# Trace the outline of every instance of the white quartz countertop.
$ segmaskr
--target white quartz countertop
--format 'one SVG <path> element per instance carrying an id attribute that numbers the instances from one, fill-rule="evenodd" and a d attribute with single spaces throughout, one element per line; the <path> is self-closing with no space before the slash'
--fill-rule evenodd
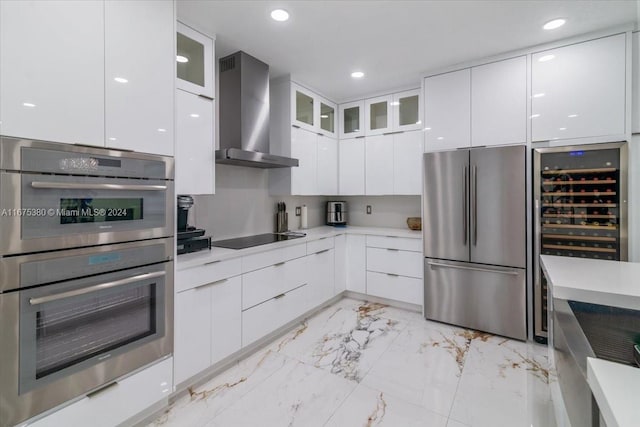
<path id="1" fill-rule="evenodd" d="M 640 423 L 640 415 L 637 411 L 640 393 L 640 369 L 634 367 L 595 358 L 587 358 L 587 380 L 607 427 L 637 427 Z"/>
<path id="2" fill-rule="evenodd" d="M 400 237 L 422 239 L 422 231 L 415 231 L 407 229 L 397 228 L 367 227 L 352 226 L 342 227 L 335 227 L 323 226 L 305 230 L 295 230 L 295 232 L 302 232 L 307 233 L 305 237 L 242 249 L 238 250 L 214 247 L 210 250 L 205 250 L 188 254 L 178 255 L 176 259 L 176 269 L 181 270 L 194 267 L 206 263 L 249 255 L 283 247 L 296 245 L 323 238 L 346 234 L 371 235 Z"/>
<path id="3" fill-rule="evenodd" d="M 541 255 L 541 265 L 550 284 L 555 298 L 640 310 L 640 263 L 623 262 Z"/>

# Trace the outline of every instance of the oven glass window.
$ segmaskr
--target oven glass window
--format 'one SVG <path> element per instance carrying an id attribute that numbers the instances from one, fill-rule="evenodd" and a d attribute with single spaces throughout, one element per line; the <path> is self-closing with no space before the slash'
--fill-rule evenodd
<path id="1" fill-rule="evenodd" d="M 35 378 L 39 379 L 100 354 L 107 358 L 110 351 L 156 333 L 156 284 L 149 284 L 138 286 L 106 290 L 41 304 L 36 314 L 36 366 Z"/>
<path id="2" fill-rule="evenodd" d="M 143 219 L 143 198 L 64 198 L 60 200 L 59 210 L 60 224 L 91 223 L 139 220 Z"/>

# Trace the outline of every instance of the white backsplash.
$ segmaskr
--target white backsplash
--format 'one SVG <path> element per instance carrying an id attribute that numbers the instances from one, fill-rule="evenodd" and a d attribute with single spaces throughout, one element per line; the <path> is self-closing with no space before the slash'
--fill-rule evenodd
<path id="1" fill-rule="evenodd" d="M 348 204 L 348 223 L 352 225 L 363 226 L 381 227 L 408 228 L 406 222 L 408 217 L 421 217 L 421 196 L 351 196 L 349 197 L 340 197 L 339 200 L 346 200 Z M 372 213 L 367 215 L 366 211 L 366 205 L 372 206 Z"/>
<path id="2" fill-rule="evenodd" d="M 310 197 L 294 196 L 270 196 L 268 189 L 268 170 L 262 169 L 216 164 L 216 195 L 194 196 L 195 202 L 193 219 L 196 227 L 203 228 L 216 240 L 271 232 L 275 232 L 275 215 L 277 202 L 282 201 L 286 203 L 290 230 L 298 230 L 300 226 L 300 217 L 295 215 L 295 206 L 307 205 L 308 211 L 308 228 L 324 225 L 325 218 L 324 214 L 327 197 L 314 196 Z"/>
<path id="3" fill-rule="evenodd" d="M 290 230 L 298 230 L 300 226 L 300 217 L 295 215 L 295 208 L 304 204 L 308 210 L 308 228 L 324 225 L 326 202 L 330 200 L 344 200 L 348 202 L 348 221 L 349 225 L 383 227 L 407 228 L 406 217 L 421 216 L 420 196 L 270 196 L 268 189 L 268 170 L 262 169 L 216 164 L 216 195 L 208 195 L 194 196 L 195 204 L 191 217 L 196 227 L 203 228 L 216 240 L 272 232 L 275 228 L 275 215 L 277 202 L 282 201 L 286 202 Z M 372 214 L 366 215 L 366 205 L 372 205 Z"/>

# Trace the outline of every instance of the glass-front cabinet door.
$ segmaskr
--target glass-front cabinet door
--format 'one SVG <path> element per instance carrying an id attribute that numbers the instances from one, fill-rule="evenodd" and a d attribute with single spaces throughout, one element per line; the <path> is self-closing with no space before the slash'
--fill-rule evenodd
<path id="1" fill-rule="evenodd" d="M 383 134 L 392 131 L 392 103 L 393 99 L 392 94 L 365 100 L 365 125 L 366 123 L 365 134 L 368 136 Z"/>
<path id="2" fill-rule="evenodd" d="M 291 113 L 292 114 L 291 121 L 292 125 L 311 131 L 317 131 L 317 116 L 319 116 L 319 108 L 314 93 L 294 83 L 292 83 L 291 90 L 291 106 L 292 104 Z"/>
<path id="3" fill-rule="evenodd" d="M 317 120 L 319 127 L 319 133 L 333 138 L 337 138 L 337 125 L 336 127 L 337 119 L 337 106 L 333 103 L 327 100 L 322 98 L 318 98 L 319 108 L 318 107 L 319 116 Z"/>
<path id="4" fill-rule="evenodd" d="M 421 128 L 421 106 L 419 94 L 421 89 L 415 89 L 393 94 L 393 99 L 391 103 L 393 122 L 393 131 L 402 131 L 417 130 Z"/>
<path id="5" fill-rule="evenodd" d="M 176 41 L 177 45 L 176 54 L 176 64 L 177 88 L 181 89 L 194 94 L 204 96 L 213 99 L 214 97 L 213 39 L 183 24 L 178 22 L 177 27 Z"/>
<path id="6" fill-rule="evenodd" d="M 364 101 L 355 101 L 339 105 L 340 129 L 340 139 L 361 137 L 364 136 Z"/>

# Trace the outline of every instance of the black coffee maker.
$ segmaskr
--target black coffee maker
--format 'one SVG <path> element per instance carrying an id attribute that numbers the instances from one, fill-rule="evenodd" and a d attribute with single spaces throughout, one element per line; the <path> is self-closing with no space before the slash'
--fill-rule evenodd
<path id="1" fill-rule="evenodd" d="M 188 225 L 188 215 L 189 209 L 193 206 L 194 202 L 193 197 L 186 195 L 177 195 L 177 254 L 181 254 L 193 252 L 205 249 L 211 249 L 211 237 L 204 236 L 206 230 L 197 228 Z"/>

